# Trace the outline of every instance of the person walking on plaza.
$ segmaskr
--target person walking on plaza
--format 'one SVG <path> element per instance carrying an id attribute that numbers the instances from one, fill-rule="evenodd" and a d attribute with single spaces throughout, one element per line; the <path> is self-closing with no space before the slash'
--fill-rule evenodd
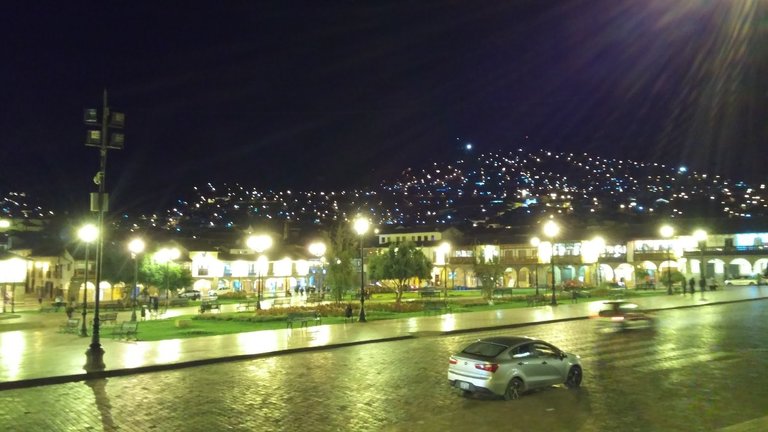
<path id="1" fill-rule="evenodd" d="M 688 282 L 691 294 L 693 294 L 695 290 L 695 285 L 696 283 L 694 278 L 692 277 L 691 277 Z M 684 288 L 684 295 L 685 293 L 685 286 Z"/>

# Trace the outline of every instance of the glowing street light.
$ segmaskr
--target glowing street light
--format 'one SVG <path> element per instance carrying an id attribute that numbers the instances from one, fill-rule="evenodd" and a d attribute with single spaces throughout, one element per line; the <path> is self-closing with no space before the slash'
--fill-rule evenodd
<path id="1" fill-rule="evenodd" d="M 367 219 L 360 216 L 354 222 L 354 230 L 360 237 L 360 261 L 361 283 L 360 296 L 361 308 L 359 318 L 359 322 L 366 322 L 366 319 L 364 306 L 365 298 L 364 275 L 364 262 L 363 239 L 370 227 L 370 223 Z"/>
<path id="2" fill-rule="evenodd" d="M 668 240 L 667 243 L 667 251 L 668 275 L 667 279 L 668 285 L 668 295 L 673 294 L 672 288 L 671 269 L 671 246 Z M 670 239 L 674 234 L 674 228 L 669 225 L 663 225 L 659 231 L 661 236 L 666 239 Z"/>
<path id="3" fill-rule="evenodd" d="M 145 244 L 143 240 L 139 238 L 135 238 L 128 244 L 128 248 L 131 253 L 131 256 L 134 261 L 134 283 L 131 291 L 132 307 L 131 321 L 136 322 L 136 307 L 138 292 L 138 255 L 143 252 L 145 248 Z"/>
<path id="4" fill-rule="evenodd" d="M 246 244 L 248 248 L 260 254 L 273 246 L 273 240 L 269 235 L 263 234 L 258 235 L 251 235 L 246 240 Z M 261 310 L 262 288 L 263 283 L 262 276 L 262 265 L 257 265 L 257 276 L 258 280 L 257 295 L 257 310 Z M 266 257 L 265 259 L 259 261 L 266 261 Z"/>
<path id="5" fill-rule="evenodd" d="M 551 305 L 556 307 L 557 303 L 556 297 L 555 278 L 554 253 L 554 238 L 560 233 L 560 228 L 558 224 L 550 220 L 544 225 L 543 229 L 544 235 L 550 239 L 551 250 L 550 259 L 552 274 L 552 294 Z"/>
<path id="6" fill-rule="evenodd" d="M 83 289 L 83 298 L 82 321 L 80 336 L 84 337 L 88 336 L 86 319 L 87 321 L 87 292 L 89 255 L 89 245 L 98 238 L 99 233 L 97 227 L 90 223 L 85 225 L 78 230 L 78 238 L 85 243 L 85 263 Z M 96 325 L 96 321 L 94 321 L 94 326 Z M 98 286 L 96 288 L 98 291 Z"/>

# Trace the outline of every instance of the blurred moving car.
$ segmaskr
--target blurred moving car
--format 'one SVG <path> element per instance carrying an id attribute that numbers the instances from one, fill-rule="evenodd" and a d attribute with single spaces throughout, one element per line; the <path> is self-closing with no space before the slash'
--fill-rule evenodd
<path id="1" fill-rule="evenodd" d="M 642 309 L 638 304 L 623 300 L 604 301 L 601 308 L 593 318 L 597 319 L 601 322 L 621 329 L 626 329 L 636 327 L 652 327 L 655 323 L 655 318 L 650 314 Z"/>
<path id="2" fill-rule="evenodd" d="M 737 286 L 758 285 L 761 281 L 758 276 L 740 276 L 733 278 L 725 279 L 724 284 L 726 286 Z"/>
<path id="3" fill-rule="evenodd" d="M 201 298 L 202 296 L 200 291 L 194 290 L 187 290 L 179 292 L 178 297 L 181 298 L 188 298 L 193 300 L 197 300 Z"/>
<path id="4" fill-rule="evenodd" d="M 461 390 L 464 395 L 479 393 L 502 396 L 507 400 L 516 399 L 524 392 L 532 389 L 562 384 L 569 388 L 576 388 L 580 386 L 583 374 L 579 356 L 561 350 L 553 345 L 543 341 L 526 337 L 501 337 L 479 339 L 450 357 L 447 376 L 450 385 Z"/>

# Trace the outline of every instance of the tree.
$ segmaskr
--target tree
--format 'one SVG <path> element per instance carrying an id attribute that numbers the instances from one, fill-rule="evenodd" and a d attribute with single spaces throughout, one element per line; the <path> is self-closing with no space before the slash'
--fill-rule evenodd
<path id="1" fill-rule="evenodd" d="M 182 288 L 192 285 L 192 277 L 190 271 L 173 262 L 165 263 L 156 263 L 149 254 L 142 256 L 138 273 L 139 282 L 148 285 L 156 287 L 160 293 L 165 293 L 166 297 L 170 294 L 165 291 L 167 286 L 170 291 L 175 292 Z"/>
<path id="2" fill-rule="evenodd" d="M 680 272 L 675 269 L 671 269 L 671 274 L 669 268 L 665 268 L 661 273 L 659 282 L 660 282 L 669 290 L 671 290 L 671 286 L 678 283 L 686 284 L 686 279 L 684 275 Z"/>
<path id="3" fill-rule="evenodd" d="M 396 303 L 400 303 L 405 289 L 412 278 L 429 279 L 432 264 L 419 248 L 411 241 L 396 244 L 391 244 L 386 251 L 369 257 L 369 274 L 371 279 L 379 281 L 385 286 L 393 290 L 396 295 Z"/>
<path id="4" fill-rule="evenodd" d="M 326 255 L 328 260 L 327 273 L 325 279 L 330 289 L 332 298 L 339 304 L 342 300 L 345 292 L 354 287 L 355 282 L 354 278 L 355 274 L 352 264 L 352 260 L 356 251 L 355 244 L 355 240 L 351 235 L 347 227 L 341 225 L 337 225 L 330 237 L 326 239 L 328 246 Z"/>
<path id="5" fill-rule="evenodd" d="M 498 256 L 486 257 L 484 253 L 482 256 L 478 257 L 474 265 L 474 271 L 480 281 L 482 291 L 485 298 L 490 301 L 494 289 L 498 286 L 498 282 L 503 276 L 505 267 L 500 264 L 500 260 Z"/>

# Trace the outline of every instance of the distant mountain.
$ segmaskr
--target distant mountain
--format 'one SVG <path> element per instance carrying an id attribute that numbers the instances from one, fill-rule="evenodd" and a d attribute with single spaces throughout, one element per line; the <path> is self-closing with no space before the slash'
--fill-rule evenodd
<path id="1" fill-rule="evenodd" d="M 328 191 L 260 190 L 237 183 L 209 184 L 194 188 L 188 198 L 180 199 L 172 209 L 151 215 L 128 216 L 118 219 L 122 227 L 154 227 L 178 231 L 223 230 L 242 230 L 265 223 L 322 226 L 349 219 L 358 213 L 366 214 L 378 225 L 431 226 L 450 225 L 505 226 L 526 223 L 552 214 L 584 224 L 603 221 L 638 221 L 662 218 L 746 219 L 765 218 L 768 214 L 765 185 L 754 185 L 657 163 L 644 163 L 578 154 L 538 151 L 528 152 L 521 149 L 515 152 L 468 155 L 453 162 L 434 162 L 426 167 L 406 169 L 393 178 L 367 190 Z"/>

